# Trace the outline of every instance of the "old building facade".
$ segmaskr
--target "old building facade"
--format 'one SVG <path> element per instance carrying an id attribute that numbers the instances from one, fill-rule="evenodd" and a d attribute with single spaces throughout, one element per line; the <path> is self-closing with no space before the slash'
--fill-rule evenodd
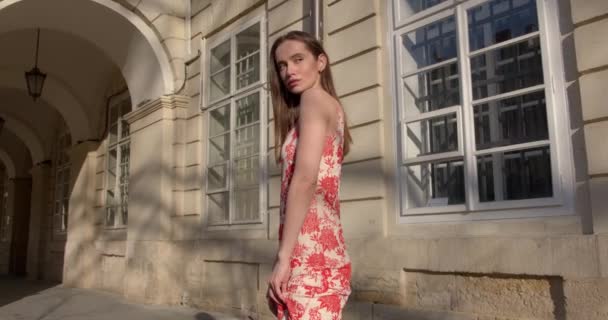
<path id="1" fill-rule="evenodd" d="M 260 319 L 270 319 L 264 298 L 277 244 L 280 171 L 274 161 L 272 120 L 267 75 L 269 47 L 278 36 L 290 30 L 306 30 L 320 37 L 329 54 L 338 93 L 345 109 L 355 144 L 345 160 L 340 198 L 346 239 L 353 264 L 353 290 L 344 319 L 608 319 L 608 199 L 608 107 L 603 96 L 608 80 L 608 2 L 601 0 L 256 0 L 0 0 L 0 116 L 0 272 L 58 281 L 63 285 L 112 291 L 134 302 L 192 306 Z M 47 74 L 41 98 L 34 102 L 28 94 L 23 74 L 34 66 L 38 50 L 38 67 Z"/>

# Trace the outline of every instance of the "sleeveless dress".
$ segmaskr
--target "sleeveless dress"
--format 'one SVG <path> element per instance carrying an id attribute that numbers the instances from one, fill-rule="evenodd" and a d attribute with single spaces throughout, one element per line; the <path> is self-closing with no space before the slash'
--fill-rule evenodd
<path id="1" fill-rule="evenodd" d="M 285 295 L 285 304 L 277 305 L 278 319 L 297 320 L 341 320 L 341 313 L 350 293 L 351 263 L 346 250 L 340 218 L 339 191 L 343 156 L 344 122 L 340 107 L 336 106 L 338 117 L 338 129 L 334 134 L 325 136 L 324 147 L 317 180 L 317 186 L 292 254 L 290 264 L 291 274 Z M 282 168 L 280 207 L 279 241 L 282 240 L 288 190 L 295 167 L 296 146 L 298 139 L 298 130 L 295 126 L 289 131 L 281 150 Z"/>

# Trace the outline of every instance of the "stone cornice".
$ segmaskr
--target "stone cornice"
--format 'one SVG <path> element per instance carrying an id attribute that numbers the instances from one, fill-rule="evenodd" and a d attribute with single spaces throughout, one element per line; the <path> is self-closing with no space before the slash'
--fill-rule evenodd
<path id="1" fill-rule="evenodd" d="M 158 98 L 154 100 L 146 102 L 135 110 L 131 112 L 124 116 L 124 119 L 130 124 L 142 119 L 151 114 L 163 108 L 171 109 L 180 108 L 186 108 L 189 102 L 190 98 L 186 96 L 180 95 L 166 95 Z"/>

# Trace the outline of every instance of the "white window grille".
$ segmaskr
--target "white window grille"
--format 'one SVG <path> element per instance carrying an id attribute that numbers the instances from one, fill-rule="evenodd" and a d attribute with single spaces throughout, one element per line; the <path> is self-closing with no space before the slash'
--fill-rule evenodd
<path id="1" fill-rule="evenodd" d="M 105 224 L 106 228 L 124 228 L 128 222 L 128 200 L 130 149 L 130 133 L 129 124 L 122 117 L 131 111 L 131 101 L 127 91 L 126 93 L 113 98 L 110 102 L 109 113 L 107 147 L 106 160 L 106 178 L 105 209 Z"/>
<path id="2" fill-rule="evenodd" d="M 58 135 L 58 139 L 56 144 L 55 169 L 55 183 L 53 207 L 53 229 L 55 233 L 65 233 L 67 230 L 69 206 L 69 200 L 71 192 L 70 186 L 71 166 L 70 152 L 71 144 L 71 137 L 69 133 L 62 133 Z"/>
<path id="3" fill-rule="evenodd" d="M 565 161 L 559 161 L 565 148 L 557 145 L 558 135 L 555 130 L 564 106 L 555 90 L 555 76 L 560 74 L 560 56 L 550 52 L 550 26 L 556 21 L 549 21 L 552 0 L 393 0 L 393 47 L 395 51 L 398 125 L 400 193 L 402 221 L 429 221 L 428 215 L 453 212 L 461 213 L 507 209 L 564 205 L 561 169 L 569 172 Z"/>
<path id="4" fill-rule="evenodd" d="M 265 193 L 264 179 L 265 175 L 266 121 L 266 90 L 262 87 L 265 80 L 265 64 L 264 60 L 266 41 L 265 24 L 261 16 L 246 23 L 233 32 L 228 32 L 222 37 L 209 42 L 207 56 L 205 64 L 207 68 L 206 85 L 207 93 L 206 108 L 208 123 L 206 182 L 206 202 L 207 224 L 213 226 L 262 223 Z"/>

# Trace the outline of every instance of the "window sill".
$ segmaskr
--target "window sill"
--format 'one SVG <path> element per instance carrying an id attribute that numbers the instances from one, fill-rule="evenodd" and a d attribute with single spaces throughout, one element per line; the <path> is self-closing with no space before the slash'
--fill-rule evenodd
<path id="1" fill-rule="evenodd" d="M 438 213 L 416 214 L 408 214 L 397 217 L 397 224 L 427 223 L 444 222 L 456 222 L 494 220 L 501 220 L 546 217 L 561 216 L 575 216 L 573 209 L 555 202 L 555 204 L 542 207 L 532 207 L 529 202 L 524 208 L 523 203 L 518 207 L 515 203 L 506 209 L 506 207 L 500 208 L 494 203 L 491 208 L 488 204 L 484 209 L 476 211 L 448 211 L 444 210 Z M 549 201 L 554 199 L 545 199 Z"/>

